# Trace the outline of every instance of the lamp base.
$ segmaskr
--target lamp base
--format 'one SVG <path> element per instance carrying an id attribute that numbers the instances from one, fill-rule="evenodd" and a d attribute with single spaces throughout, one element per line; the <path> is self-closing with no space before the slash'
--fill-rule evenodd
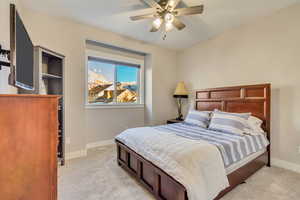
<path id="1" fill-rule="evenodd" d="M 183 121 L 183 115 L 182 114 L 180 115 L 176 118 L 176 120 L 181 121 Z"/>

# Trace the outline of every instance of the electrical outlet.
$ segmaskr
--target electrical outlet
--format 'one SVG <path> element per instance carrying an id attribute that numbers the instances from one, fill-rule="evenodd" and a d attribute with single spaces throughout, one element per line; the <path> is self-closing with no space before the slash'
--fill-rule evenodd
<path id="1" fill-rule="evenodd" d="M 68 136 L 66 139 L 66 144 L 70 144 L 71 142 L 71 140 Z"/>

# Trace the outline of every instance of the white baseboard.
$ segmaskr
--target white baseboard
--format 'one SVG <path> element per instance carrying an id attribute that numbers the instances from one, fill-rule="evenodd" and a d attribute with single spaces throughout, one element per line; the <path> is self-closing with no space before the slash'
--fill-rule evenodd
<path id="1" fill-rule="evenodd" d="M 78 158 L 87 156 L 87 150 L 85 149 L 81 150 L 72 152 L 66 154 L 66 160 L 68 160 Z"/>
<path id="2" fill-rule="evenodd" d="M 86 146 L 86 149 L 90 149 L 104 146 L 113 145 L 114 143 L 114 139 L 110 139 L 112 140 L 106 140 L 90 143 L 89 142 Z"/>
<path id="3" fill-rule="evenodd" d="M 87 150 L 90 149 L 104 146 L 113 145 L 114 143 L 114 139 L 110 140 L 106 140 L 90 143 L 87 144 L 85 149 L 83 149 L 81 150 L 68 153 L 66 153 L 66 160 L 67 160 L 83 157 L 87 156 Z"/>
<path id="4" fill-rule="evenodd" d="M 285 169 L 290 170 L 295 172 L 300 173 L 300 165 L 286 161 L 274 158 L 272 159 L 271 160 L 271 165 L 274 166 Z"/>

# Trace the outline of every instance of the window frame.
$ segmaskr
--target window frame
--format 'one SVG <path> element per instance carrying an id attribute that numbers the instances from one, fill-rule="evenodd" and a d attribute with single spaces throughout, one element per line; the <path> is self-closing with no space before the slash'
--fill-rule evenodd
<path id="1" fill-rule="evenodd" d="M 145 61 L 143 60 L 132 58 L 126 56 L 114 54 L 103 52 L 91 50 L 86 50 L 86 54 L 85 73 L 85 102 L 85 107 L 89 109 L 100 108 L 144 108 L 144 98 L 145 90 L 144 92 L 145 86 L 145 82 L 144 63 Z M 88 65 L 89 57 L 92 57 L 96 59 L 110 60 L 122 63 L 126 63 L 140 66 L 140 68 L 138 76 L 139 100 L 137 103 L 118 103 L 116 102 L 107 104 L 103 103 L 93 103 L 93 104 L 88 102 Z M 116 79 L 116 73 L 115 75 L 115 79 Z M 115 82 L 116 80 L 114 80 L 114 84 Z"/>

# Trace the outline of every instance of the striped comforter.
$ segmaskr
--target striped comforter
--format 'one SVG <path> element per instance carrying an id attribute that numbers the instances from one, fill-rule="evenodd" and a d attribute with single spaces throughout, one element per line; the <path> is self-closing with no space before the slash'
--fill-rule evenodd
<path id="1" fill-rule="evenodd" d="M 225 168 L 241 160 L 251 154 L 263 149 L 267 147 L 269 143 L 265 136 L 263 134 L 257 135 L 243 135 L 243 136 L 235 134 L 226 133 L 215 131 L 210 130 L 196 126 L 184 123 L 176 123 L 174 124 L 164 125 L 160 126 L 152 127 L 158 130 L 164 132 L 169 132 L 174 133 L 177 135 L 195 140 L 204 140 L 214 145 L 218 148 L 221 153 L 224 162 Z"/>

